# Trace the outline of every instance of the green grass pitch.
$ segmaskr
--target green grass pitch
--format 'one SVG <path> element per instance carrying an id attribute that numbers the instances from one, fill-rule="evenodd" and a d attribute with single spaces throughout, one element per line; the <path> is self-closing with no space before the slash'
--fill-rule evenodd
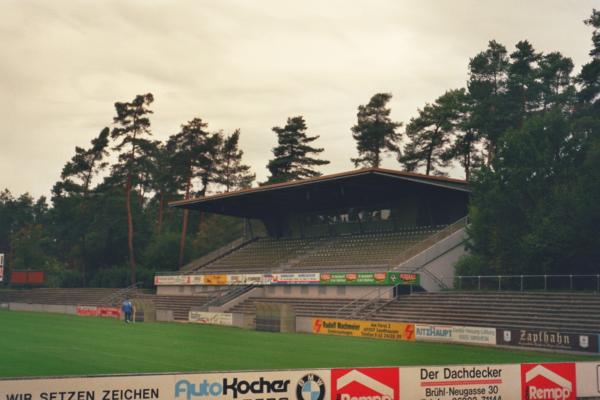
<path id="1" fill-rule="evenodd" d="M 140 323 L 127 325 L 115 319 L 109 319 L 53 314 L 0 311 L 0 377 L 166 372 L 339 367 L 490 363 L 593 360 L 591 357 L 560 354 L 518 351 L 494 348 L 419 342 L 401 342 L 304 334 L 263 333 L 227 327 L 172 323 Z"/>

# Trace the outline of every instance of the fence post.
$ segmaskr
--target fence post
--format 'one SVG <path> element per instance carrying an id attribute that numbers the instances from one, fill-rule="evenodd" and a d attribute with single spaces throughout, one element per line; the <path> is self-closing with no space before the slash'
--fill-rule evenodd
<path id="1" fill-rule="evenodd" d="M 597 293 L 600 293 L 600 274 L 597 274 Z"/>
<path id="2" fill-rule="evenodd" d="M 478 276 L 478 289 L 480 292 L 481 288 L 481 276 Z"/>
<path id="3" fill-rule="evenodd" d="M 573 275 L 570 275 L 570 290 L 573 290 Z"/>
<path id="4" fill-rule="evenodd" d="M 501 276 L 498 276 L 498 291 L 501 291 Z"/>
<path id="5" fill-rule="evenodd" d="M 548 290 L 547 289 L 547 276 L 548 275 L 544 274 L 544 291 Z"/>
<path id="6" fill-rule="evenodd" d="M 463 289 L 462 288 L 462 276 L 459 276 L 459 290 Z"/>
<path id="7" fill-rule="evenodd" d="M 524 283 L 523 279 L 523 275 L 521 275 L 520 280 L 520 290 L 522 291 L 524 290 L 524 286 L 523 283 Z"/>

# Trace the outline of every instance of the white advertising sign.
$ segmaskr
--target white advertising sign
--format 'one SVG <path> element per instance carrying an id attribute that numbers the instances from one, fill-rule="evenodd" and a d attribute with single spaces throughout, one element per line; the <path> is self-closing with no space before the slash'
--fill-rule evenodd
<path id="1" fill-rule="evenodd" d="M 139 376 L 99 377 L 71 378 L 30 379 L 12 380 L 0 380 L 0 396 L 6 400 L 117 400 L 134 399 L 141 400 L 172 399 L 174 377 L 170 375 L 147 375 Z"/>
<path id="2" fill-rule="evenodd" d="M 181 285 L 186 283 L 187 277 L 184 275 L 156 275 L 154 279 L 155 286 L 156 285 Z"/>
<path id="3" fill-rule="evenodd" d="M 225 400 L 291 399 L 302 400 L 322 400 L 329 399 L 330 375 L 330 370 L 309 370 L 303 371 L 289 370 L 286 371 L 227 373 L 219 374 L 179 375 L 175 376 L 174 390 L 172 394 L 171 400 L 200 400 L 204 399 Z"/>
<path id="4" fill-rule="evenodd" d="M 577 394 L 578 398 L 600 398 L 600 361 L 596 362 L 581 362 L 576 364 L 576 380 Z"/>
<path id="5" fill-rule="evenodd" d="M 453 326 L 434 325 L 415 324 L 415 339 L 419 341 L 453 341 Z"/>
<path id="6" fill-rule="evenodd" d="M 320 283 L 320 273 L 278 273 L 273 275 L 272 284 L 299 284 Z"/>
<path id="7" fill-rule="evenodd" d="M 202 400 L 206 399 L 217 400 L 254 400 L 272 398 L 276 399 L 319 400 L 328 399 L 330 383 L 329 370 L 291 370 L 279 371 L 169 375 L 151 375 L 106 377 L 27 379 L 0 380 L 0 396 L 7 400 Z"/>
<path id="8" fill-rule="evenodd" d="M 494 328 L 479 327 L 459 326 L 453 326 L 453 337 L 455 342 L 466 343 L 481 344 L 496 345 L 496 329 Z"/>
<path id="9" fill-rule="evenodd" d="M 475 400 L 501 399 L 506 400 L 521 400 L 520 371 L 520 365 L 481 365 L 447 366 L 409 367 L 400 369 L 400 398 L 405 399 L 434 400 L 468 399 Z"/>
<path id="10" fill-rule="evenodd" d="M 233 326 L 233 314 L 229 313 L 206 312 L 196 311 L 189 311 L 189 321 L 198 323 L 207 324 L 220 325 Z"/>
<path id="11" fill-rule="evenodd" d="M 415 324 L 415 338 L 419 341 L 438 341 L 464 343 L 496 345 L 496 328 L 457 326 L 433 325 Z"/>

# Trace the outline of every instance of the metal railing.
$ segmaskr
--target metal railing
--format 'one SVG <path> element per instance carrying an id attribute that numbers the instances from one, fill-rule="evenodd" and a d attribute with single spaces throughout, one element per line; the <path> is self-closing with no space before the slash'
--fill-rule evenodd
<path id="1" fill-rule="evenodd" d="M 600 274 L 592 275 L 560 275 L 556 274 L 532 275 L 522 274 L 524 275 L 488 275 L 441 277 L 440 280 L 445 283 L 447 287 L 457 290 L 463 290 L 527 291 L 589 291 L 600 293 Z"/>
<path id="2" fill-rule="evenodd" d="M 439 231 L 429 236 L 422 241 L 402 252 L 392 260 L 391 264 L 393 270 L 397 270 L 400 265 L 429 248 L 441 240 L 466 227 L 468 223 L 468 217 L 466 216 L 451 224 Z"/>
<path id="3" fill-rule="evenodd" d="M 209 307 L 213 306 L 216 307 L 221 306 L 249 291 L 256 287 L 256 285 L 246 285 L 242 286 L 236 286 L 232 289 L 224 291 L 222 291 L 220 295 L 216 296 L 206 303 L 202 307 L 204 311 L 208 311 Z"/>
<path id="4" fill-rule="evenodd" d="M 126 298 L 131 296 L 135 292 L 136 292 L 139 287 L 144 283 L 140 281 L 130 285 L 124 288 L 120 289 L 101 299 L 99 303 L 107 305 L 117 305 Z"/>

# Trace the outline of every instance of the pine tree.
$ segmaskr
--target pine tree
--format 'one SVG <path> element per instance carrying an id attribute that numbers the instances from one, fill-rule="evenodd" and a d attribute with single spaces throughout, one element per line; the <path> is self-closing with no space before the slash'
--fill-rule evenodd
<path id="1" fill-rule="evenodd" d="M 181 126 L 181 132 L 170 137 L 168 146 L 174 151 L 173 159 L 178 178 L 180 182 L 180 187 L 184 188 L 185 193 L 184 198 L 189 200 L 193 187 L 193 180 L 197 178 L 200 179 L 202 185 L 201 190 L 196 193 L 200 196 L 204 196 L 208 186 L 214 176 L 216 167 L 216 158 L 217 150 L 222 140 L 220 133 L 212 134 L 206 129 L 208 125 L 199 118 L 198 117 Z M 183 214 L 183 221 L 180 241 L 179 262 L 179 267 L 183 266 L 185 245 L 189 215 L 189 211 L 186 209 Z"/>
<path id="2" fill-rule="evenodd" d="M 507 92 L 507 100 L 509 113 L 506 117 L 511 121 L 510 127 L 520 127 L 527 116 L 540 108 L 540 98 L 541 86 L 537 80 L 539 73 L 537 64 L 541 58 L 541 54 L 537 53 L 528 41 L 521 41 L 516 44 L 516 50 L 510 54 L 510 63 L 508 69 Z"/>
<path id="3" fill-rule="evenodd" d="M 319 136 L 307 136 L 307 127 L 304 119 L 301 115 L 296 117 L 288 118 L 286 124 L 283 128 L 279 127 L 273 127 L 272 129 L 277 135 L 278 141 L 278 145 L 272 150 L 274 157 L 268 164 L 267 167 L 271 174 L 266 183 L 270 184 L 295 180 L 318 176 L 322 175 L 313 167 L 329 164 L 329 161 L 312 157 L 313 154 L 317 155 L 323 151 L 323 148 L 312 148 L 310 144 L 319 138 Z"/>
<path id="4" fill-rule="evenodd" d="M 53 190 L 55 195 L 59 195 L 65 192 L 72 194 L 79 194 L 86 198 L 89 192 L 91 183 L 94 176 L 109 164 L 103 160 L 108 154 L 106 149 L 108 145 L 108 140 L 110 132 L 109 128 L 104 128 L 97 137 L 92 140 L 90 149 L 84 149 L 77 146 L 75 149 L 75 155 L 64 165 L 61 175 L 62 181 L 57 183 Z M 74 177 L 77 181 L 73 181 Z"/>
<path id="5" fill-rule="evenodd" d="M 75 147 L 75 155 L 64 166 L 61 175 L 61 180 L 54 185 L 53 190 L 54 215 L 61 209 L 69 209 L 69 218 L 60 224 L 65 231 L 61 236 L 68 239 L 62 243 L 65 251 L 69 254 L 78 253 L 75 257 L 81 271 L 82 284 L 86 286 L 87 274 L 87 238 L 92 219 L 90 213 L 89 197 L 92 179 L 109 164 L 104 159 L 108 154 L 107 150 L 110 132 L 109 128 L 104 128 L 97 137 L 92 140 L 90 149 Z"/>
<path id="6" fill-rule="evenodd" d="M 224 138 L 222 145 L 218 150 L 218 170 L 215 179 L 215 183 L 222 185 L 226 192 L 237 189 L 249 188 L 255 178 L 255 174 L 250 172 L 250 166 L 242 164 L 243 151 L 239 149 L 238 145 L 240 136 L 240 129 L 233 132 L 230 136 Z"/>
<path id="7" fill-rule="evenodd" d="M 425 174 L 444 175 L 442 168 L 448 166 L 449 160 L 443 157 L 451 140 L 451 134 L 456 128 L 466 94 L 464 89 L 448 91 L 432 104 L 428 104 L 419 112 L 419 116 L 411 119 L 406 128 L 406 135 L 411 141 L 405 145 L 403 154 L 398 159 L 408 171 L 414 171 L 423 166 L 425 167 Z"/>
<path id="8" fill-rule="evenodd" d="M 445 161 L 455 160 L 463 167 L 465 175 L 465 180 L 470 181 L 473 171 L 481 167 L 483 162 L 481 143 L 481 139 L 472 125 L 472 114 L 473 102 L 468 93 L 461 89 L 462 93 L 457 98 L 455 120 L 453 123 L 453 141 L 440 157 Z"/>
<path id="9" fill-rule="evenodd" d="M 598 107 L 600 96 L 600 11 L 595 9 L 594 9 L 589 19 L 585 20 L 585 24 L 594 28 L 592 39 L 593 47 L 588 54 L 593 58 L 590 62 L 584 65 L 576 81 L 582 86 L 578 96 L 581 103 L 587 104 L 591 104 L 595 103 L 597 108 Z"/>
<path id="10" fill-rule="evenodd" d="M 350 159 L 357 167 L 361 165 L 367 167 L 379 167 L 382 160 L 383 153 L 388 152 L 399 153 L 399 143 L 401 135 L 395 131 L 403 124 L 391 121 L 390 114 L 391 110 L 386 107 L 392 96 L 390 93 L 378 93 L 373 96 L 367 105 L 361 105 L 358 107 L 357 120 L 357 124 L 352 127 L 352 135 L 355 141 L 359 157 Z"/>
<path id="11" fill-rule="evenodd" d="M 574 67 L 573 62 L 570 58 L 562 56 L 560 52 L 553 52 L 542 56 L 539 63 L 540 97 L 541 106 L 542 111 L 546 111 L 556 107 L 566 107 L 565 111 L 571 108 L 575 98 L 575 88 L 573 84 L 571 74 Z"/>
<path id="12" fill-rule="evenodd" d="M 147 140 L 143 137 L 151 135 L 150 128 L 150 122 L 148 115 L 153 112 L 148 108 L 154 99 L 152 94 L 137 95 L 132 102 L 119 102 L 115 103 L 117 115 L 114 119 L 115 128 L 111 131 L 111 137 L 119 142 L 115 145 L 114 149 L 120 152 L 119 159 L 119 163 L 116 167 L 117 171 L 124 175 L 125 181 L 126 209 L 127 213 L 129 261 L 131 270 L 131 284 L 136 283 L 136 265 L 134 251 L 134 230 L 131 206 L 131 194 L 133 187 L 137 184 L 137 180 L 140 172 L 140 165 L 138 156 L 141 148 L 145 147 Z"/>
<path id="13" fill-rule="evenodd" d="M 485 140 L 487 149 L 487 160 L 488 166 L 496 152 L 497 142 L 508 126 L 509 121 L 506 117 L 508 110 L 506 97 L 509 61 L 505 47 L 497 42 L 492 40 L 485 51 L 478 54 L 470 60 L 469 69 L 468 91 L 473 103 L 473 111 L 471 119 L 473 128 L 481 138 Z"/>

